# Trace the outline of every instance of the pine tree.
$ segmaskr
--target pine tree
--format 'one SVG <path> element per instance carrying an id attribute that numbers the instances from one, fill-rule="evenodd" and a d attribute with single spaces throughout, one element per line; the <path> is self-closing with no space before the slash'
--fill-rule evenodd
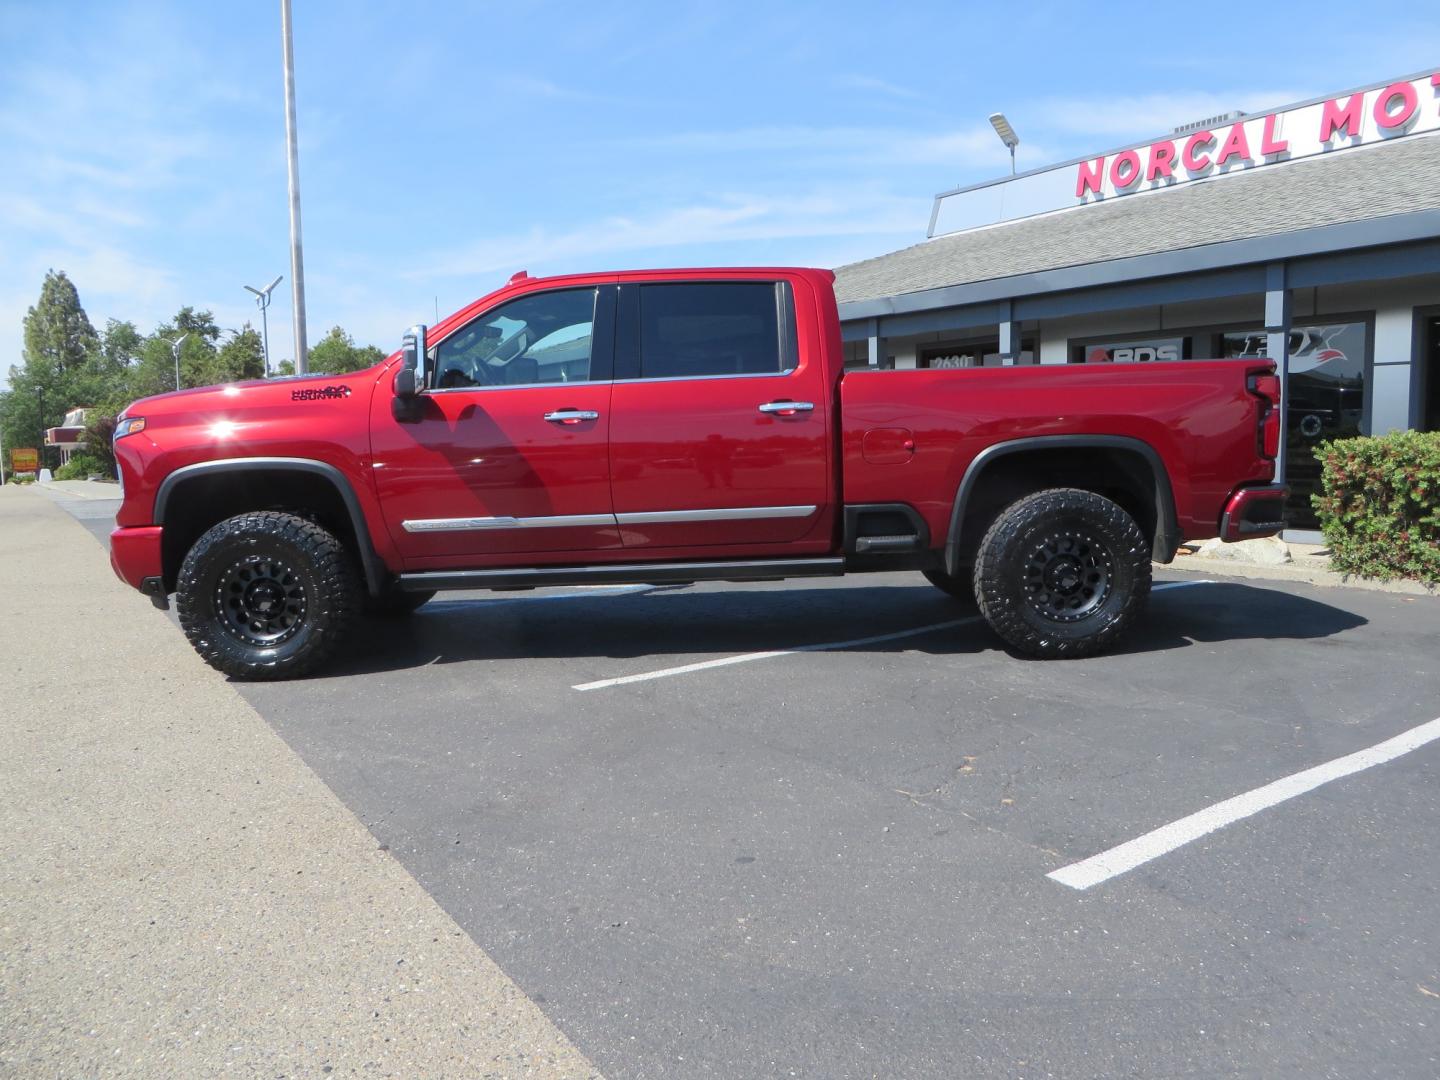
<path id="1" fill-rule="evenodd" d="M 64 271 L 46 273 L 38 302 L 28 310 L 24 323 L 24 360 L 27 367 L 37 372 L 44 370 L 62 373 L 79 370 L 99 348 L 99 338 L 80 302 L 76 288 Z"/>
<path id="2" fill-rule="evenodd" d="M 58 458 L 43 453 L 43 429 L 59 425 L 67 410 L 90 403 L 74 399 L 76 394 L 88 390 L 87 371 L 100 351 L 99 339 L 80 302 L 77 290 L 63 271 L 51 271 L 46 274 L 37 303 L 29 308 L 23 324 L 24 349 L 22 366 L 11 366 L 9 376 L 10 390 L 0 396 L 0 422 L 6 447 L 34 447 L 40 449 L 45 465 L 58 465 Z"/>

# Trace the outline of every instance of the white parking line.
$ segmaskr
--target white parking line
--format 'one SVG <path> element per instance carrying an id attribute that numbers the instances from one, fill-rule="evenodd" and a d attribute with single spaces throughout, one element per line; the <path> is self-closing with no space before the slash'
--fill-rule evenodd
<path id="1" fill-rule="evenodd" d="M 980 615 L 946 621 L 905 630 L 844 641 L 804 645 L 786 649 L 741 654 L 626 676 L 602 680 L 573 686 L 576 691 L 587 691 L 651 680 L 698 671 L 807 652 L 835 650 L 890 641 L 956 627 L 979 621 Z"/>
<path id="2" fill-rule="evenodd" d="M 808 652 L 831 651 L 901 639 L 952 628 L 981 621 L 979 615 L 894 632 L 850 640 L 798 646 L 791 648 L 741 654 L 575 685 L 571 688 L 578 691 L 588 691 L 652 680 L 722 667 Z M 1154 591 L 1214 583 L 1207 580 L 1165 582 L 1152 587 Z"/>
<path id="3" fill-rule="evenodd" d="M 1049 873 L 1047 877 L 1078 890 L 1088 889 L 1156 858 L 1209 833 L 1333 781 L 1395 759 L 1440 738 L 1440 717 L 1371 747 L 1291 775 L 1213 805 L 1104 852 Z"/>

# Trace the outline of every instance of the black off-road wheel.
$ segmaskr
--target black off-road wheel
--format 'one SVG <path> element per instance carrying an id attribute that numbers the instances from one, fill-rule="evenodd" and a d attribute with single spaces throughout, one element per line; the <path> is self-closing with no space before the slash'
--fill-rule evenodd
<path id="1" fill-rule="evenodd" d="M 376 597 L 367 595 L 363 602 L 363 612 L 368 616 L 387 619 L 403 618 L 412 614 L 429 601 L 436 595 L 436 591 L 408 592 L 393 588 Z"/>
<path id="2" fill-rule="evenodd" d="M 181 626 L 194 648 L 212 667 L 240 680 L 277 680 L 300 676 L 315 670 L 332 657 L 359 613 L 363 589 L 354 562 L 341 542 L 318 524 L 292 514 L 266 511 L 242 514 L 219 523 L 199 538 L 184 559 L 177 584 L 177 608 Z"/>
<path id="3" fill-rule="evenodd" d="M 1016 651 L 1040 658 L 1085 657 L 1115 647 L 1144 610 L 1151 586 L 1150 548 L 1134 519 L 1113 501 L 1083 489 L 1058 488 L 1042 491 L 1018 500 L 1001 513 L 982 539 L 974 569 L 974 592 L 981 611 L 992 629 Z"/>

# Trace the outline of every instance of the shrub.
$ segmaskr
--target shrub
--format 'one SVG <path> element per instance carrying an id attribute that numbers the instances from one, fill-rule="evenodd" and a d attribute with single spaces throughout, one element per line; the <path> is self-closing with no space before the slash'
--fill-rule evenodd
<path id="1" fill-rule="evenodd" d="M 59 468 L 54 474 L 55 480 L 82 480 L 93 474 L 108 475 L 105 463 L 97 458 L 81 452 L 73 455 L 67 463 Z"/>
<path id="2" fill-rule="evenodd" d="M 1440 584 L 1440 432 L 1404 431 L 1380 437 L 1351 438 L 1323 443 L 1316 450 L 1323 467 L 1322 494 L 1312 497 L 1335 568 L 1343 572 L 1383 579 L 1402 577 Z"/>
<path id="3" fill-rule="evenodd" d="M 111 476 L 115 475 L 116 463 L 113 451 L 113 438 L 116 425 L 116 410 L 103 409 L 92 409 L 88 415 L 88 421 L 81 436 L 82 454 L 99 462 L 100 468 L 93 470 Z"/>
<path id="4" fill-rule="evenodd" d="M 31 473 L 12 473 L 7 476 L 7 483 L 11 484 L 20 485 L 30 484 L 35 482 L 35 474 Z"/>

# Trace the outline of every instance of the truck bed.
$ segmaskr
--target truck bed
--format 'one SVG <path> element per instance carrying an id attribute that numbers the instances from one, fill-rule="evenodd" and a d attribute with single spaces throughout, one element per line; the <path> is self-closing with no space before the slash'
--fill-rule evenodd
<path id="1" fill-rule="evenodd" d="M 847 372 L 839 385 L 844 503 L 909 503 L 921 513 L 933 537 L 947 535 L 955 493 L 970 464 L 987 448 L 1012 441 L 1102 434 L 1135 439 L 1153 448 L 1169 472 L 1179 530 L 1185 536 L 1213 536 L 1225 501 L 1238 482 L 1269 482 L 1274 464 L 1261 456 L 1256 437 L 1257 400 L 1246 387 L 1250 376 L 1272 372 L 1271 364 L 1233 360 L 1196 360 L 1126 365 L 1032 365 L 998 368 Z M 908 437 L 914 442 L 913 456 L 897 462 L 882 449 Z"/>

